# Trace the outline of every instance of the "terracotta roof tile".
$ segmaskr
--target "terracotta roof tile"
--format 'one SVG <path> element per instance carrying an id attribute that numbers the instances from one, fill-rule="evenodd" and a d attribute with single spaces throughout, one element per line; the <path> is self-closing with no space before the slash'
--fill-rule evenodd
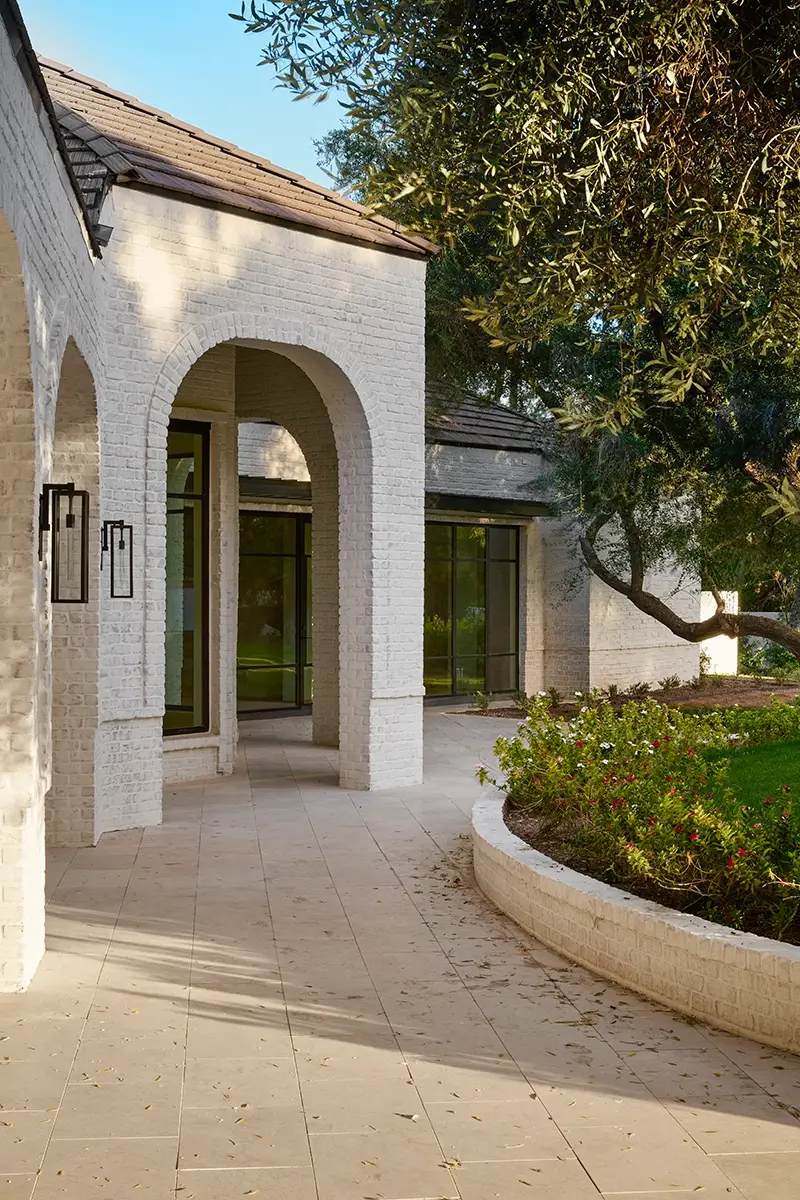
<path id="1" fill-rule="evenodd" d="M 371 215 L 349 199 L 219 139 L 58 63 L 39 59 L 62 129 L 70 134 L 68 149 L 83 168 L 80 180 L 86 180 L 88 204 L 98 205 L 98 162 L 105 165 L 109 181 L 134 182 L 187 195 L 206 202 L 238 208 L 277 221 L 303 226 L 396 252 L 424 257 L 436 252 L 431 243 L 381 217 Z M 93 171 L 88 171 L 87 147 L 95 161 Z"/>

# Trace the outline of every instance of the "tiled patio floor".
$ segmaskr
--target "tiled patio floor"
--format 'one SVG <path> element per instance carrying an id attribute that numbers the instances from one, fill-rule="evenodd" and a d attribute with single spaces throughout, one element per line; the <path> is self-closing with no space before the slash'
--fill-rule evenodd
<path id="1" fill-rule="evenodd" d="M 228 780 L 172 789 L 161 828 L 106 836 L 95 850 L 53 853 L 48 954 L 28 995 L 0 998 L 0 1195 L 3 1200 L 169 1200 L 366 1200 L 491 1200 L 581 1200 L 600 1196 L 656 1199 L 701 1193 L 705 1199 L 798 1200 L 800 1187 L 800 1060 L 686 1022 L 594 977 L 535 944 L 489 908 L 470 884 L 467 815 L 477 791 L 472 768 L 507 722 L 432 714 L 426 718 L 429 755 L 425 786 L 398 792 L 350 795 L 335 788 L 334 755 L 310 746 L 305 722 L 296 719 L 242 725 L 242 772 Z"/>

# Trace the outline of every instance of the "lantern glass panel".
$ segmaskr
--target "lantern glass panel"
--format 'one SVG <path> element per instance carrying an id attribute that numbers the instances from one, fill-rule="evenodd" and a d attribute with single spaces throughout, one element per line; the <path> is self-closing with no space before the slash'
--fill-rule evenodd
<path id="1" fill-rule="evenodd" d="M 51 597 L 53 602 L 64 603 L 88 603 L 89 497 L 86 491 L 66 491 L 55 490 L 52 494 L 52 570 Z"/>

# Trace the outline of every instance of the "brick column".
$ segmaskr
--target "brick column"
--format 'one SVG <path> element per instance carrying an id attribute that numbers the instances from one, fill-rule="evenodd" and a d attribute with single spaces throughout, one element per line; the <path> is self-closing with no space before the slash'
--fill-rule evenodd
<path id="1" fill-rule="evenodd" d="M 42 777 L 39 755 L 39 720 L 46 735 L 46 713 L 39 713 L 39 575 L 35 537 L 36 496 L 39 484 L 35 432 L 31 347 L 22 271 L 13 233 L 0 210 L 0 466 L 0 576 L 4 596 L 0 611 L 0 991 L 22 990 L 28 984 L 44 952 L 44 823 Z"/>

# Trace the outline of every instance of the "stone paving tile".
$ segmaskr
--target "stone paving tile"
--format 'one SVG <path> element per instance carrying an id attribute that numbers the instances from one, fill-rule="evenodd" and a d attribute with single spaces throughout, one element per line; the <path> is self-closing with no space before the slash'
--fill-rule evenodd
<path id="1" fill-rule="evenodd" d="M 699 1193 L 707 1200 L 797 1200 L 800 1195 L 800 1059 L 691 1023 L 571 964 L 495 913 L 472 886 L 467 815 L 477 794 L 473 763 L 490 759 L 492 742 L 508 723 L 437 713 L 426 716 L 426 783 L 419 788 L 348 794 L 335 787 L 335 755 L 310 745 L 306 719 L 244 724 L 234 778 L 167 787 L 163 826 L 105 836 L 95 849 L 52 853 L 48 878 L 48 953 L 28 994 L 0 997 L 0 1130 L 0 1200 L 235 1200 L 239 1195 L 284 1200 L 507 1200 L 584 1200 L 599 1196 L 646 1200 Z"/>
<path id="2" fill-rule="evenodd" d="M 48 1200 L 114 1200 L 172 1200 L 175 1194 L 175 1166 L 177 1143 L 173 1137 L 147 1138 L 128 1137 L 117 1139 L 59 1141 L 51 1143 L 34 1196 Z"/>

